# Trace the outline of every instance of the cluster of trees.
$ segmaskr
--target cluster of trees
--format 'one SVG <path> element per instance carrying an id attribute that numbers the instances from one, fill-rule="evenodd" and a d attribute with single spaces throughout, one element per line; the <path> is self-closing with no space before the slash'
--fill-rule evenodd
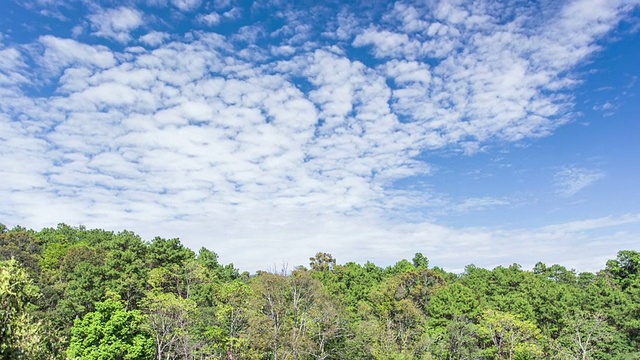
<path id="1" fill-rule="evenodd" d="M 559 265 L 538 264 L 529 272 L 516 265 L 489 270 L 469 265 L 461 275 L 430 266 L 427 258 L 418 252 L 411 261 L 403 260 L 384 269 L 372 263 L 339 265 L 329 253 L 318 253 L 310 259 L 309 268 L 301 266 L 291 271 L 241 273 L 231 265 L 221 265 L 215 253 L 202 247 L 197 254 L 174 239 L 155 238 L 147 243 L 130 231 L 115 232 L 63 225 L 34 232 L 20 227 L 9 229 L 0 224 L 0 359 L 10 359 L 350 359 L 640 359 L 640 252 L 623 250 L 598 273 L 577 273 Z"/>

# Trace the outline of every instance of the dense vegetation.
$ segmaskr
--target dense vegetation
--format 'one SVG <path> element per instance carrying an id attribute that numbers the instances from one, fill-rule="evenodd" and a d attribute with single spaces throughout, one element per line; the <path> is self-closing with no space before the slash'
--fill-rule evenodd
<path id="1" fill-rule="evenodd" d="M 156 238 L 147 243 L 131 231 L 113 232 L 63 225 L 37 232 L 18 227 L 11 230 L 0 224 L 0 358 L 8 359 L 372 359 L 640 359 L 640 252 L 623 250 L 598 273 L 577 273 L 559 265 L 538 264 L 529 272 L 516 265 L 488 270 L 469 265 L 461 275 L 430 267 L 427 258 L 418 252 L 411 261 L 403 260 L 383 269 L 371 263 L 338 265 L 330 254 L 318 253 L 310 259 L 310 268 L 299 267 L 290 272 L 259 272 L 253 276 L 218 262 L 216 253 L 203 248 L 196 254 L 177 239 Z"/>

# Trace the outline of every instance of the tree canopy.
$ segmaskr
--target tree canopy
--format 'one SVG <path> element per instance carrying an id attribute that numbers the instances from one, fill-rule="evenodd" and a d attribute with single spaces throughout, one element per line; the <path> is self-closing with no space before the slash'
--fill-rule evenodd
<path id="1" fill-rule="evenodd" d="M 418 251 L 411 261 L 404 259 L 384 268 L 369 262 L 340 264 L 330 253 L 316 252 L 310 259 L 310 269 L 300 266 L 293 271 L 242 273 L 231 264 L 221 264 L 216 253 L 203 247 L 197 253 L 183 245 L 180 240 L 156 237 L 147 242 L 131 231 L 114 232 L 63 225 L 38 231 L 17 227 L 10 229 L 0 225 L 0 359 L 413 359 L 640 359 L 640 252 L 624 249 L 598 273 L 577 273 L 559 264 L 538 263 L 529 271 L 516 264 L 485 269 L 470 265 L 459 275 L 431 266 L 427 257 Z"/>

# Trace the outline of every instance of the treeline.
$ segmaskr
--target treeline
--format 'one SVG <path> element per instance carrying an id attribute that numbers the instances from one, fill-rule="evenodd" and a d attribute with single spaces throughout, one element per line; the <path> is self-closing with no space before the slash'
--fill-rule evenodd
<path id="1" fill-rule="evenodd" d="M 469 265 L 461 275 L 430 266 L 427 258 L 419 252 L 411 261 L 403 260 L 385 269 L 369 262 L 339 265 L 329 253 L 318 253 L 310 259 L 309 268 L 301 266 L 289 271 L 242 273 L 231 265 L 220 264 L 215 253 L 202 247 L 197 254 L 174 239 L 155 238 L 146 242 L 130 231 L 115 232 L 63 225 L 36 231 L 19 227 L 8 229 L 0 223 L 0 358 L 10 359 L 384 359 L 640 359 L 640 252 L 623 250 L 598 273 L 577 273 L 559 265 L 538 264 L 529 272 L 516 265 L 489 270 Z"/>

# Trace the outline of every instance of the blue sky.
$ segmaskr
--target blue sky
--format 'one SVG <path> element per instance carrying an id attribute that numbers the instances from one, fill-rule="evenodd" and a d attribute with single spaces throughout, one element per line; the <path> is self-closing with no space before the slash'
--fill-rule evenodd
<path id="1" fill-rule="evenodd" d="M 90 1 L 4 0 L 0 26 L 0 223 L 38 229 L 63 223 L 116 230 L 129 229 L 150 240 L 153 236 L 176 237 L 195 250 L 204 245 L 244 271 L 305 264 L 316 251 L 331 252 L 340 262 L 369 260 L 384 266 L 422 251 L 434 264 L 458 272 L 470 263 L 489 268 L 516 262 L 530 269 L 536 262 L 557 263 L 582 271 L 597 271 L 621 249 L 637 249 L 640 242 L 640 141 L 640 65 L 640 0 L 488 1 L 307 2 L 299 6 L 280 1 L 186 0 Z"/>

